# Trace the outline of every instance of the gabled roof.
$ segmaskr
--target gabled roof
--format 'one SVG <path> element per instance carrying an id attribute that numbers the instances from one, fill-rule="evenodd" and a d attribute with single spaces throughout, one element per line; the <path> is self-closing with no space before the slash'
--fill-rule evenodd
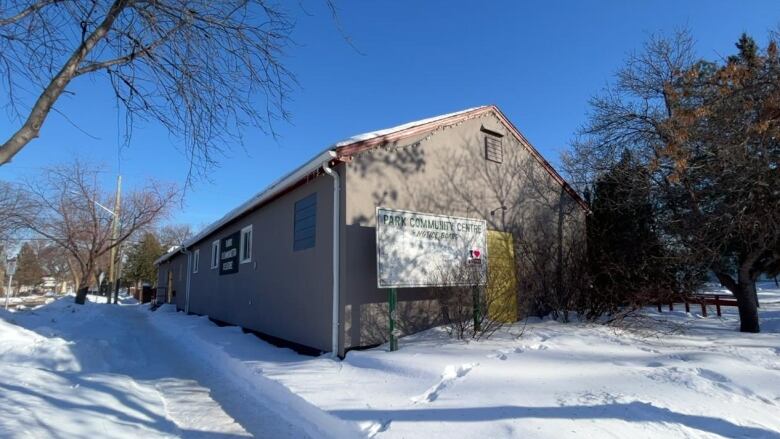
<path id="1" fill-rule="evenodd" d="M 351 145 L 366 142 L 371 140 L 384 139 L 393 134 L 401 132 L 406 132 L 417 127 L 429 125 L 435 125 L 439 122 L 448 119 L 475 112 L 475 111 L 489 108 L 492 106 L 480 106 L 428 118 L 410 122 L 389 128 L 355 135 L 332 145 L 331 148 L 340 148 Z"/>
<path id="2" fill-rule="evenodd" d="M 269 202 L 288 189 L 317 172 L 323 165 L 333 161 L 347 160 L 353 154 L 433 130 L 438 128 L 481 116 L 491 111 L 508 128 L 510 132 L 531 154 L 544 168 L 584 210 L 589 211 L 587 204 L 577 193 L 543 157 L 495 105 L 486 105 L 415 121 L 389 128 L 356 135 L 333 144 L 302 165 L 279 179 L 192 237 L 184 241 L 181 246 L 157 259 L 154 264 L 160 264 L 174 255 L 200 241 L 218 229 L 244 214 Z"/>
<path id="3" fill-rule="evenodd" d="M 539 152 L 533 146 L 500 110 L 496 105 L 486 105 L 417 121 L 391 128 L 355 136 L 334 145 L 339 159 L 346 159 L 351 155 L 359 152 L 433 130 L 443 126 L 454 124 L 492 112 L 508 129 L 518 142 L 523 146 L 557 183 L 561 185 L 564 189 L 585 211 L 589 211 L 588 205 L 580 196 Z"/>

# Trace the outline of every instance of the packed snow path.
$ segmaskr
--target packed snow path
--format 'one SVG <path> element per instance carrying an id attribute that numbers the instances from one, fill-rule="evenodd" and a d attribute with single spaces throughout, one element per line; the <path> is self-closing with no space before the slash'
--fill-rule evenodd
<path id="1" fill-rule="evenodd" d="M 75 305 L 69 298 L 56 301 L 40 311 L 3 315 L 0 349 L 0 437 L 144 437 L 181 437 L 192 438 L 237 437 L 297 438 L 309 435 L 267 407 L 268 402 L 258 399 L 257 392 L 232 384 L 220 371 L 184 352 L 175 340 L 161 335 L 148 322 L 151 313 L 127 307 L 99 304 Z M 48 307 L 63 308 L 55 313 Z"/>

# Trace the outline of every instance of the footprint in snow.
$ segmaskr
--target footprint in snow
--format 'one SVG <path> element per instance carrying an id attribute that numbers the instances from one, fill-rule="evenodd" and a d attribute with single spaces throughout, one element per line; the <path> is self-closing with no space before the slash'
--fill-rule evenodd
<path id="1" fill-rule="evenodd" d="M 729 398 L 740 397 L 758 401 L 768 405 L 776 406 L 775 402 L 767 398 L 756 393 L 750 389 L 737 384 L 727 377 L 719 373 L 709 369 L 674 366 L 670 367 L 658 367 L 658 368 L 644 376 L 654 381 L 680 384 L 698 392 L 702 392 L 714 396 L 719 393 L 713 393 L 713 390 L 718 390 L 725 393 Z"/>
<path id="2" fill-rule="evenodd" d="M 441 392 L 452 385 L 457 380 L 462 378 L 471 370 L 479 364 L 477 363 L 467 363 L 457 367 L 453 365 L 446 366 L 444 371 L 441 376 L 441 380 L 422 394 L 411 399 L 414 404 L 423 403 L 429 403 L 434 401 L 439 397 Z"/>
<path id="3" fill-rule="evenodd" d="M 725 376 L 709 369 L 697 368 L 696 371 L 700 377 L 711 381 L 716 386 L 730 393 L 735 393 L 747 398 L 757 400 L 768 405 L 776 405 L 773 401 L 758 394 L 746 387 L 735 384 L 732 380 Z"/>
<path id="4" fill-rule="evenodd" d="M 671 359 L 679 360 L 685 362 L 689 362 L 695 359 L 696 358 L 692 355 L 688 354 L 672 354 L 667 356 Z"/>
<path id="5" fill-rule="evenodd" d="M 507 359 L 509 353 L 514 352 L 511 350 L 501 349 L 503 350 L 499 350 L 492 354 L 490 354 L 486 357 L 490 358 L 502 360 L 502 361 Z"/>
<path id="6" fill-rule="evenodd" d="M 365 426 L 360 429 L 365 433 L 367 438 L 371 438 L 379 433 L 384 432 L 388 430 L 392 421 L 390 419 L 379 421 L 372 421 Z"/>
<path id="7" fill-rule="evenodd" d="M 516 353 L 522 353 L 527 351 L 536 350 L 547 350 L 548 348 L 547 346 L 540 343 L 536 343 L 538 344 L 528 345 L 523 345 L 514 349 L 515 354 Z"/>
<path id="8" fill-rule="evenodd" d="M 519 347 L 512 349 L 501 349 L 492 354 L 487 355 L 487 357 L 492 359 L 507 360 L 509 354 L 515 353 L 517 354 L 533 350 L 546 350 L 549 348 L 541 343 L 537 343 L 535 344 L 527 345 L 523 345 Z"/>
<path id="9" fill-rule="evenodd" d="M 646 352 L 655 354 L 659 354 L 661 353 L 659 350 L 647 347 L 638 347 L 639 350 Z"/>

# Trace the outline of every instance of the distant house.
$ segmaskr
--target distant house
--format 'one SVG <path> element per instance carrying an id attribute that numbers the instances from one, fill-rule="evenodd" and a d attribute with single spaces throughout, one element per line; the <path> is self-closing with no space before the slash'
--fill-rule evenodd
<path id="1" fill-rule="evenodd" d="M 582 224 L 587 205 L 495 106 L 483 106 L 356 136 L 330 146 L 155 262 L 159 269 L 159 295 L 182 310 L 251 329 L 268 336 L 317 351 L 343 353 L 349 348 L 373 345 L 385 341 L 387 334 L 387 293 L 377 288 L 376 272 L 375 213 L 377 206 L 484 219 L 490 229 L 503 230 L 508 222 L 553 225 L 564 215 L 567 223 Z M 438 323 L 436 296 L 430 289 L 410 288 L 399 291 L 400 330 L 407 334 Z M 526 284 L 521 278 L 519 295 Z"/>
<path id="2" fill-rule="evenodd" d="M 46 276 L 41 278 L 41 283 L 40 287 L 45 290 L 54 290 L 58 285 L 58 284 L 55 278 L 50 276 Z"/>

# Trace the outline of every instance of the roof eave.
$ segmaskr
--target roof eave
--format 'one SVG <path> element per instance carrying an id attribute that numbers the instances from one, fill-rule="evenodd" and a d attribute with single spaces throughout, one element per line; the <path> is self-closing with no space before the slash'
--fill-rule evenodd
<path id="1" fill-rule="evenodd" d="M 314 157 L 302 165 L 274 182 L 242 204 L 192 237 L 184 241 L 178 249 L 169 252 L 159 258 L 155 261 L 155 265 L 159 265 L 184 250 L 199 242 L 215 231 L 248 212 L 256 208 L 279 193 L 294 185 L 337 157 L 336 151 L 329 148 Z"/>

